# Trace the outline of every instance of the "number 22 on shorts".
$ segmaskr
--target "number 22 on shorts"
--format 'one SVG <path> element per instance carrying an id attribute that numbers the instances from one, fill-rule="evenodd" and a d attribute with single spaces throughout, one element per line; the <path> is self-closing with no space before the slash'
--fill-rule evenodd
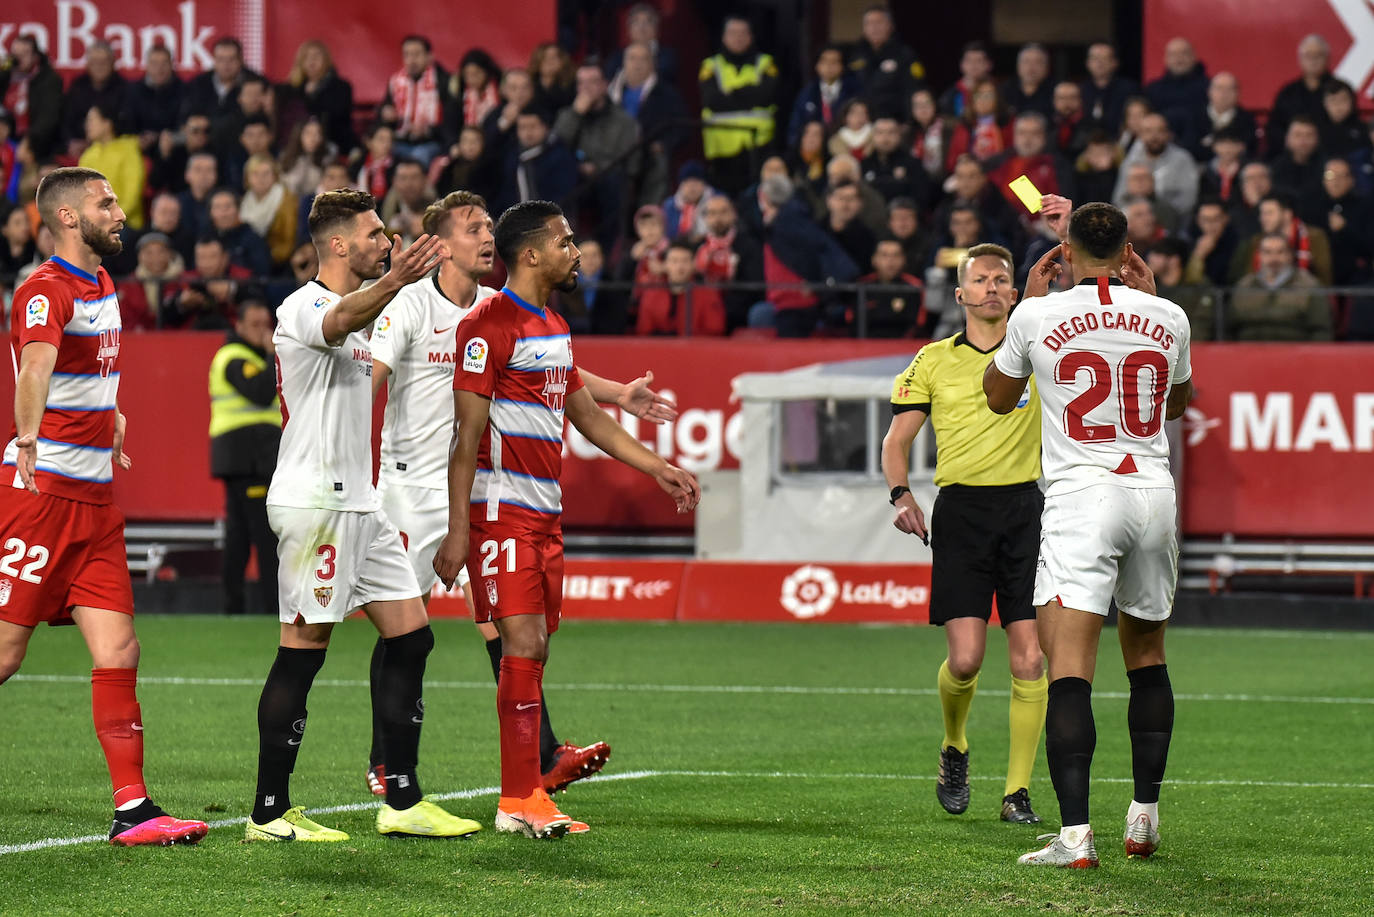
<path id="1" fill-rule="evenodd" d="M 12 537 L 5 541 L 4 546 L 5 554 L 0 559 L 0 575 L 13 576 L 25 582 L 39 584 L 43 581 L 40 572 L 48 563 L 50 556 L 49 548 L 37 544 L 30 546 L 20 539 Z M 15 564 L 27 555 L 29 562 L 20 569 L 16 569 Z"/>
<path id="2" fill-rule="evenodd" d="M 510 573 L 514 572 L 516 568 L 516 547 L 514 538 L 508 538 L 498 543 L 495 539 L 484 540 L 479 549 L 482 556 L 481 576 L 491 576 L 498 573 L 497 560 L 499 554 L 505 554 L 505 572 Z"/>

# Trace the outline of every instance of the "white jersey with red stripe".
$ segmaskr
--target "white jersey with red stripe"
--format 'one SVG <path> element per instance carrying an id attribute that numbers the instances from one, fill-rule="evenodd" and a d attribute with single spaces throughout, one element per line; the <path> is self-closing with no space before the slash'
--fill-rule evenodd
<path id="1" fill-rule="evenodd" d="M 1166 299 L 1128 288 L 1115 278 L 1088 278 L 1072 289 L 1025 301 L 1011 314 L 1004 343 L 993 360 L 1002 374 L 1019 379 L 1035 374 L 1042 403 L 1043 466 L 1049 497 L 1100 483 L 1112 483 L 1133 488 L 1174 487 L 1169 468 L 1169 446 L 1163 427 L 1168 388 L 1191 379 L 1190 326 L 1184 310 Z"/>
<path id="2" fill-rule="evenodd" d="M 486 507 L 473 510 L 472 522 L 517 521 L 539 531 L 557 531 L 561 512 L 562 441 L 566 398 L 584 386 L 574 364 L 568 324 L 556 313 L 525 302 L 507 288 L 478 305 L 459 327 L 453 388 L 483 395 L 491 399 L 489 422 L 482 436 L 470 503 Z"/>
<path id="3" fill-rule="evenodd" d="M 374 325 L 370 344 L 374 361 L 380 361 L 390 368 L 380 451 L 380 480 L 446 491 L 449 450 L 453 423 L 453 380 L 456 356 L 456 330 L 459 323 L 481 302 L 497 294 L 498 290 L 478 285 L 473 303 L 465 307 L 452 302 L 439 287 L 437 274 L 405 286 L 380 314 Z"/>
<path id="4" fill-rule="evenodd" d="M 324 340 L 323 319 L 341 298 L 314 279 L 287 297 L 277 309 L 277 325 L 274 336 L 278 369 L 278 387 L 284 424 L 277 464 L 267 495 L 267 505 L 369 513 L 382 507 L 372 482 L 371 419 L 371 352 L 367 338 L 361 331 L 350 332 L 341 344 L 331 345 Z"/>
<path id="5" fill-rule="evenodd" d="M 25 344 L 45 341 L 58 349 L 38 436 L 36 480 L 40 492 L 91 504 L 113 503 L 112 476 L 112 452 L 117 404 L 121 318 L 113 281 L 102 266 L 93 275 L 55 255 L 36 269 L 14 293 L 11 323 L 11 346 L 16 376 Z M 11 435 L 4 454 L 4 464 L 13 467 L 17 461 L 17 429 L 12 422 Z M 23 486 L 16 469 L 12 486 Z"/>

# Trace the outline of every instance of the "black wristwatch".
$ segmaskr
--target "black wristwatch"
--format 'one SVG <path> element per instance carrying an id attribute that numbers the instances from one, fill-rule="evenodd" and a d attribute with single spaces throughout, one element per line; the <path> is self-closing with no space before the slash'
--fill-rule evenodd
<path id="1" fill-rule="evenodd" d="M 889 503 L 895 506 L 896 501 L 905 493 L 911 493 L 910 488 L 904 485 L 899 485 L 891 489 Z"/>

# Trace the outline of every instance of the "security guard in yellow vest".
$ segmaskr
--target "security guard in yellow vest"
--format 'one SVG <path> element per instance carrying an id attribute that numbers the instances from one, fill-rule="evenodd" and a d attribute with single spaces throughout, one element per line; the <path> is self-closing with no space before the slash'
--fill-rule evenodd
<path id="1" fill-rule="evenodd" d="M 746 19 L 736 16 L 726 18 L 722 40 L 722 51 L 703 61 L 699 74 L 702 103 L 703 141 L 711 182 L 717 189 L 734 195 L 742 190 L 755 179 L 752 167 L 754 156 L 770 147 L 774 137 L 778 95 L 778 70 L 771 56 L 757 51 L 753 44 L 752 28 Z"/>
<path id="2" fill-rule="evenodd" d="M 260 599 L 254 610 L 277 615 L 277 540 L 269 525 L 265 505 L 268 486 L 274 470 L 281 433 L 281 417 L 272 352 L 272 313 L 261 300 L 246 300 L 240 305 L 234 330 L 214 357 L 209 368 L 211 473 L 224 482 L 226 497 L 226 526 L 222 565 L 226 614 L 245 613 L 245 573 L 251 545 L 257 547 Z"/>

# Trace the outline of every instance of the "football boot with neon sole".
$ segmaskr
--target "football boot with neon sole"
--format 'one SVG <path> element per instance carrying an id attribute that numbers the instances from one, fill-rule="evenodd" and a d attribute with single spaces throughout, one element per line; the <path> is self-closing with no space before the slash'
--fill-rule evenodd
<path id="1" fill-rule="evenodd" d="M 408 809 L 397 810 L 384 803 L 377 814 L 376 827 L 379 834 L 394 836 L 449 838 L 454 837 L 466 837 L 480 830 L 482 826 L 476 821 L 455 816 L 428 800 L 423 800 Z"/>
<path id="2" fill-rule="evenodd" d="M 119 846 L 155 845 L 168 846 L 175 844 L 195 845 L 209 832 L 207 824 L 200 821 L 178 819 L 164 813 L 139 822 L 124 821 L 117 812 L 110 833 L 110 843 Z"/>
<path id="3" fill-rule="evenodd" d="M 542 839 L 558 838 L 570 832 L 574 824 L 574 820 L 561 812 L 542 786 L 526 798 L 503 797 L 499 799 L 494 825 L 496 832 L 519 833 L 531 838 Z"/>
<path id="4" fill-rule="evenodd" d="M 305 817 L 303 806 L 296 806 L 287 810 L 283 815 L 264 824 L 260 825 L 252 821 L 250 816 L 245 828 L 245 840 L 250 841 L 279 842 L 298 841 L 305 842 L 340 842 L 350 839 L 347 833 L 323 826 Z"/>

